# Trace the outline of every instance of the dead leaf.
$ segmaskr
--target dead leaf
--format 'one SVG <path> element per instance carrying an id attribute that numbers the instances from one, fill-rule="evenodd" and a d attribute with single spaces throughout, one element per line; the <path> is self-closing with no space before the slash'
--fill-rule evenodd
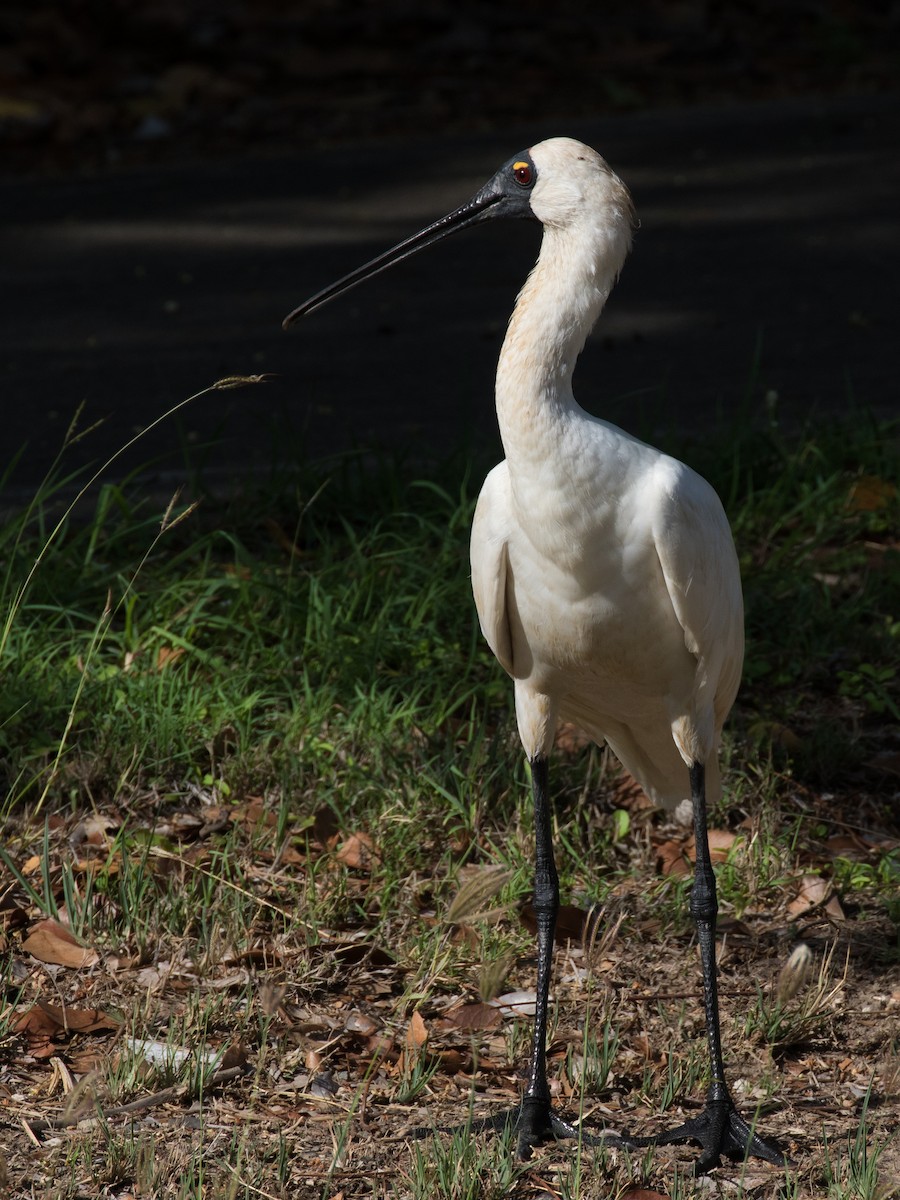
<path id="1" fill-rule="evenodd" d="M 307 855 L 300 852 L 290 845 L 284 845 L 278 855 L 281 866 L 303 866 L 307 861 Z"/>
<path id="2" fill-rule="evenodd" d="M 876 476 L 868 475 L 863 475 L 853 484 L 848 500 L 848 508 L 855 512 L 868 512 L 877 511 L 889 506 L 897 494 L 897 489 L 893 484 Z"/>
<path id="3" fill-rule="evenodd" d="M 657 866 L 660 873 L 665 876 L 679 877 L 689 874 L 691 869 L 689 861 L 687 857 L 685 843 L 678 841 L 670 840 L 663 843 L 657 847 Z"/>
<path id="4" fill-rule="evenodd" d="M 261 797 L 252 797 L 246 805 L 238 807 L 234 813 L 234 817 L 243 821 L 246 825 L 256 827 L 263 826 L 269 828 L 275 827 L 278 822 L 278 816 L 271 808 L 267 807 L 265 799 Z"/>
<path id="5" fill-rule="evenodd" d="M 5 930 L 10 931 L 20 928 L 28 923 L 28 917 L 26 911 L 17 904 L 10 893 L 6 892 L 0 896 L 0 925 Z"/>
<path id="6" fill-rule="evenodd" d="M 271 516 L 264 517 L 264 523 L 273 539 L 278 546 L 291 556 L 304 557 L 308 552 L 299 547 L 294 540 L 284 529 L 280 523 Z"/>
<path id="7" fill-rule="evenodd" d="M 819 876 L 806 875 L 802 878 L 798 893 L 794 900 L 788 904 L 787 911 L 793 917 L 803 914 L 825 903 L 830 891 L 830 884 Z"/>
<path id="8" fill-rule="evenodd" d="M 501 1024 L 501 1014 L 494 1005 L 479 1002 L 459 1005 L 446 1011 L 444 1015 L 444 1020 L 451 1023 L 455 1028 L 464 1032 L 475 1032 L 495 1028 Z"/>
<path id="9" fill-rule="evenodd" d="M 423 1018 L 418 1010 L 415 1010 L 410 1021 L 406 1036 L 406 1043 L 407 1049 L 417 1051 L 422 1049 L 428 1040 L 428 1032 Z"/>
<path id="10" fill-rule="evenodd" d="M 852 833 L 835 835 L 827 839 L 825 845 L 831 858 L 844 858 L 856 861 L 861 861 L 868 857 L 869 849 L 863 841 Z"/>
<path id="11" fill-rule="evenodd" d="M 644 790 L 631 774 L 623 769 L 613 788 L 611 795 L 612 801 L 616 808 L 623 808 L 633 812 L 654 807 L 654 802 L 649 798 Z"/>
<path id="12" fill-rule="evenodd" d="M 135 984 L 143 990 L 149 993 L 154 991 L 160 987 L 168 978 L 168 972 L 164 972 L 155 966 L 148 966 L 138 971 L 135 977 Z"/>
<path id="13" fill-rule="evenodd" d="M 96 950 L 80 946 L 69 930 L 55 920 L 48 919 L 40 922 L 32 928 L 28 938 L 23 942 L 22 949 L 44 963 L 75 968 L 91 967 L 100 961 Z"/>
<path id="14" fill-rule="evenodd" d="M 378 1030 L 378 1024 L 372 1017 L 367 1014 L 355 1011 L 350 1013 L 345 1020 L 344 1025 L 345 1031 L 364 1037 L 368 1038 Z"/>
<path id="15" fill-rule="evenodd" d="M 93 1009 L 78 1009 L 53 1005 L 46 1001 L 40 999 L 36 1005 L 51 1019 L 56 1021 L 60 1028 L 68 1032 L 90 1033 L 105 1030 L 118 1030 L 119 1022 L 101 1010 Z"/>
<path id="16" fill-rule="evenodd" d="M 692 835 L 684 839 L 665 841 L 657 847 L 657 863 L 660 873 L 665 876 L 680 877 L 690 873 L 692 863 L 696 863 L 696 843 Z M 741 835 L 725 830 L 712 829 L 707 832 L 711 862 L 716 863 L 726 862 L 736 841 L 741 840 Z"/>
<path id="17" fill-rule="evenodd" d="M 351 869 L 369 872 L 381 859 L 376 849 L 372 838 L 366 832 L 352 833 L 342 844 L 336 855 L 337 860 Z"/>
<path id="18" fill-rule="evenodd" d="M 366 1052 L 376 1057 L 382 1057 L 394 1051 L 394 1041 L 388 1034 L 382 1033 L 377 1033 L 367 1039 L 365 1045 Z"/>
<path id="19" fill-rule="evenodd" d="M 395 960 L 389 953 L 381 947 L 364 941 L 349 941 L 345 942 L 320 942 L 316 950 L 322 953 L 330 953 L 344 965 L 356 965 L 365 961 L 371 966 L 377 967 L 392 966 Z"/>
<path id="20" fill-rule="evenodd" d="M 650 1190 L 642 1188 L 631 1188 L 620 1194 L 620 1200 L 670 1200 L 668 1194 L 660 1193 L 654 1190 Z"/>
<path id="21" fill-rule="evenodd" d="M 29 1044 L 29 1053 L 35 1058 L 47 1058 L 57 1052 L 53 1042 L 73 1033 L 91 1033 L 101 1031 L 113 1031 L 119 1029 L 119 1023 L 101 1010 L 91 1009 L 83 1010 L 53 1005 L 45 1001 L 39 1001 L 13 1024 L 14 1031 L 24 1036 Z"/>
<path id="22" fill-rule="evenodd" d="M 185 652 L 183 647 L 176 647 L 160 646 L 157 653 L 156 666 L 156 671 L 161 671 L 178 660 Z"/>
<path id="23" fill-rule="evenodd" d="M 708 842 L 711 861 L 715 863 L 719 863 L 727 861 L 730 851 L 739 836 L 727 830 L 709 829 L 708 834 Z M 686 853 L 691 862 L 696 862 L 696 843 L 692 835 L 687 844 Z"/>
<path id="24" fill-rule="evenodd" d="M 118 828 L 119 822 L 102 815 L 88 814 L 76 825 L 69 837 L 70 845 L 74 848 L 86 842 L 91 845 L 104 846 L 108 844 L 108 832 Z"/>
<path id="25" fill-rule="evenodd" d="M 313 822 L 312 829 L 313 840 L 324 850 L 332 849 L 336 843 L 339 835 L 339 827 L 337 819 L 332 809 L 326 806 L 322 806 L 316 811 Z"/>
<path id="26" fill-rule="evenodd" d="M 555 932 L 555 943 L 564 947 L 567 943 L 581 945 L 589 912 L 578 906 L 564 904 L 559 907 Z M 519 914 L 521 922 L 532 935 L 537 934 L 537 925 L 536 914 L 532 903 L 528 902 L 520 907 Z"/>
<path id="27" fill-rule="evenodd" d="M 437 1056 L 440 1062 L 440 1068 L 443 1073 L 452 1075 L 460 1072 L 463 1068 L 465 1061 L 463 1054 L 457 1049 L 451 1048 L 439 1050 Z"/>
<path id="28" fill-rule="evenodd" d="M 26 1036 L 29 1040 L 40 1039 L 46 1039 L 60 1032 L 61 1028 L 60 1023 L 44 1011 L 36 1004 L 15 1021 L 12 1027 L 14 1032 Z"/>
<path id="29" fill-rule="evenodd" d="M 75 1075 L 86 1075 L 105 1066 L 109 1061 L 110 1056 L 108 1050 L 97 1046 L 87 1045 L 76 1051 L 67 1052 L 67 1062 L 70 1069 Z"/>

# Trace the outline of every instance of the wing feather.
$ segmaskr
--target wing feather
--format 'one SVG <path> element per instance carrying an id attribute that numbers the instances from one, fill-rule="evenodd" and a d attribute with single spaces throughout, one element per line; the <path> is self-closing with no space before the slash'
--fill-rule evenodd
<path id="1" fill-rule="evenodd" d="M 508 472 L 504 461 L 488 474 L 480 494 L 473 521 L 470 548 L 472 588 L 482 633 L 499 662 L 510 675 L 514 674 L 513 641 L 508 612 L 507 595 L 510 568 L 508 550 L 510 502 Z"/>
<path id="2" fill-rule="evenodd" d="M 652 533 L 671 604 L 684 633 L 685 646 L 698 662 L 694 698 L 695 718 L 715 742 L 739 687 L 744 652 L 743 603 L 739 566 L 730 527 L 718 496 L 707 482 L 684 465 L 667 458 L 659 468 L 657 481 L 660 485 Z"/>

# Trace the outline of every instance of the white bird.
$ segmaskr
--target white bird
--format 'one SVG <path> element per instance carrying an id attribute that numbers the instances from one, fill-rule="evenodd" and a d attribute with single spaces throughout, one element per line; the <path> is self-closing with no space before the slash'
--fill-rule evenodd
<path id="1" fill-rule="evenodd" d="M 520 1157 L 551 1136 L 633 1145 L 692 1140 L 702 1145 L 698 1174 L 717 1166 L 722 1154 L 739 1160 L 753 1154 L 781 1166 L 785 1160 L 777 1148 L 760 1138 L 738 1114 L 725 1081 L 719 1025 L 715 959 L 716 891 L 708 847 L 705 802 L 719 793 L 717 753 L 721 729 L 738 690 L 743 656 L 743 608 L 738 563 L 727 519 L 713 487 L 685 465 L 581 409 L 573 395 L 574 365 L 630 251 L 634 212 L 628 189 L 596 152 L 573 139 L 553 137 L 510 159 L 469 202 L 315 295 L 285 318 L 285 327 L 344 291 L 458 229 L 495 217 L 531 217 L 544 225 L 539 257 L 518 297 L 500 355 L 496 380 L 496 407 L 505 459 L 488 474 L 478 500 L 471 537 L 472 587 L 483 635 L 513 682 L 518 730 L 531 767 L 536 843 L 534 903 L 538 924 L 538 975 L 536 1017 L 527 1088 L 516 1117 Z M 552 842 L 547 762 L 560 718 L 571 721 L 611 748 L 652 800 L 671 809 L 691 796 L 698 856 L 690 905 L 700 943 L 711 1078 L 703 1114 L 658 1137 L 592 1136 L 564 1122 L 551 1110 L 545 1048 L 553 939 L 559 894 Z"/>

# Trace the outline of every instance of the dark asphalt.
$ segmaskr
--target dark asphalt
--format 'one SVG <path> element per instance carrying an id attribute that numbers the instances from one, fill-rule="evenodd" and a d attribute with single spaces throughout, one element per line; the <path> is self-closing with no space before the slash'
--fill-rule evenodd
<path id="1" fill-rule="evenodd" d="M 585 407 L 645 436 L 685 425 L 695 431 L 729 418 L 748 395 L 755 409 L 774 391 L 782 420 L 839 413 L 851 398 L 884 413 L 897 412 L 894 335 L 900 267 L 898 98 L 805 101 L 717 110 L 674 111 L 509 131 L 509 135 L 293 152 L 282 157 L 210 163 L 74 179 L 5 181 L 2 191 L 2 461 L 28 443 L 14 473 L 15 490 L 32 488 L 57 450 L 75 407 L 85 401 L 84 424 L 103 417 L 103 426 L 70 451 L 67 463 L 99 459 L 176 402 L 225 375 L 270 372 L 278 378 L 263 387 L 207 395 L 167 422 L 116 468 L 116 476 L 156 457 L 158 479 L 183 476 L 186 447 L 213 479 L 266 470 L 275 456 L 372 444 L 411 445 L 427 453 L 464 443 L 498 447 L 492 405 L 493 371 L 507 316 L 537 248 L 539 229 L 526 223 L 486 226 L 450 240 L 368 284 L 284 333 L 280 319 L 308 294 L 465 199 L 514 151 L 556 133 L 572 134 L 598 148 L 631 187 L 642 224 L 630 261 L 582 359 L 575 390 Z"/>

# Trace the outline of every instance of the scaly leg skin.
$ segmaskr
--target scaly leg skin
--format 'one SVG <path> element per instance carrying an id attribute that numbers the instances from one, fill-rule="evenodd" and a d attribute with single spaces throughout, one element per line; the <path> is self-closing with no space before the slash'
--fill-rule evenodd
<path id="1" fill-rule="evenodd" d="M 530 760 L 535 818 L 535 863 L 534 906 L 537 922 L 537 946 L 538 956 L 535 1022 L 530 1059 L 528 1084 L 520 1107 L 471 1122 L 467 1127 L 474 1133 L 491 1130 L 499 1131 L 512 1124 L 517 1138 L 516 1154 L 519 1159 L 529 1160 L 535 1147 L 553 1139 L 575 1139 L 589 1145 L 623 1146 L 630 1143 L 613 1133 L 593 1134 L 562 1120 L 552 1111 L 546 1068 L 546 1044 L 550 982 L 555 926 L 559 903 L 559 887 L 553 852 L 548 780 L 548 760 L 544 755 Z M 413 1136 L 453 1130 L 415 1130 Z"/>
<path id="2" fill-rule="evenodd" d="M 715 878 L 710 859 L 707 829 L 704 765 L 696 762 L 690 770 L 696 853 L 695 878 L 691 894 L 690 906 L 700 946 L 703 978 L 705 1016 L 712 1078 L 704 1111 L 675 1129 L 653 1137 L 625 1138 L 626 1142 L 637 1147 L 693 1141 L 700 1144 L 703 1152 L 694 1167 L 695 1175 L 701 1175 L 718 1166 L 722 1154 L 737 1162 L 755 1156 L 777 1166 L 785 1166 L 786 1158 L 776 1146 L 757 1135 L 738 1113 L 726 1085 L 721 1044 L 715 956 L 715 941 L 717 906 Z"/>
<path id="3" fill-rule="evenodd" d="M 517 1156 L 524 1161 L 531 1157 L 534 1147 L 552 1139 L 579 1139 L 591 1145 L 616 1145 L 621 1143 L 616 1134 L 592 1135 L 560 1119 L 551 1109 L 546 1067 L 546 1045 L 550 983 L 555 926 L 559 903 L 559 887 L 552 842 L 551 810 L 549 796 L 548 759 L 544 756 L 538 756 L 530 761 L 534 804 L 535 854 L 534 908 L 537 924 L 537 986 L 535 1019 L 527 1087 L 515 1121 L 517 1136 Z"/>

